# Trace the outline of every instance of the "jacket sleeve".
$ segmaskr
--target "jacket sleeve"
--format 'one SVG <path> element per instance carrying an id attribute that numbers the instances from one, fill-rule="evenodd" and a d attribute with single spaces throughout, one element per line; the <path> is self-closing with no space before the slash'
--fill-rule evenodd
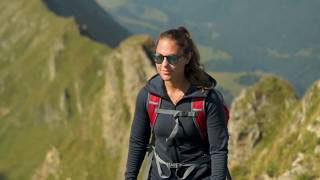
<path id="1" fill-rule="evenodd" d="M 207 123 L 207 127 L 209 146 L 209 151 L 211 159 L 211 175 L 210 180 L 226 180 L 228 146 L 228 141 L 229 137 L 223 109 L 223 105 L 222 101 L 218 97 L 217 93 L 214 89 L 209 95 L 206 100 L 206 109 Z"/>
<path id="2" fill-rule="evenodd" d="M 146 103 L 148 94 L 146 90 L 142 89 L 138 94 L 136 101 L 136 103 L 134 117 L 133 121 L 132 121 L 130 137 L 129 142 L 129 146 L 127 162 L 126 166 L 125 179 L 128 180 L 136 180 L 142 163 L 146 152 L 146 147 L 149 142 L 150 134 L 151 130 L 148 115 L 147 116 Z"/>

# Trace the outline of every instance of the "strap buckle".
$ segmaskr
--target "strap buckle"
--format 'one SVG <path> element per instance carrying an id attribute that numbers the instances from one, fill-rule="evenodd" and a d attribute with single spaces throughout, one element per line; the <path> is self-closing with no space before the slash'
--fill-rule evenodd
<path id="1" fill-rule="evenodd" d="M 180 163 L 174 163 L 168 162 L 167 165 L 168 168 L 173 169 L 177 169 L 181 167 L 183 165 Z"/>
<path id="2" fill-rule="evenodd" d="M 187 117 L 188 116 L 188 112 L 186 111 L 181 111 L 181 116 L 183 117 Z"/>

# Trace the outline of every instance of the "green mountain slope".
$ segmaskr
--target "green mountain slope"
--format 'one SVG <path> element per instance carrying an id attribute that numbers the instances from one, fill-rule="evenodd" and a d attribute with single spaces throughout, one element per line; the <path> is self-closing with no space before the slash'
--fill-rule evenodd
<path id="1" fill-rule="evenodd" d="M 319 164 L 320 160 L 319 151 L 319 123 L 320 103 L 319 94 L 320 90 L 319 81 L 315 83 L 306 93 L 301 101 L 296 98 L 294 91 L 287 82 L 271 77 L 267 77 L 261 79 L 257 84 L 249 88 L 241 93 L 232 104 L 230 126 L 230 162 L 235 179 L 316 179 L 320 177 Z"/>
<path id="2" fill-rule="evenodd" d="M 109 48 L 93 42 L 80 36 L 76 25 L 72 19 L 60 19 L 48 11 L 41 1 L 36 0 L 30 1 L 16 1 L 9 3 L 1 0 L 0 7 L 7 10 L 1 12 L 1 46 L 1 68 L 0 72 L 1 82 L 1 90 L 0 101 L 1 117 L 0 134 L 1 140 L 0 147 L 1 155 L 0 170 L 4 179 L 28 179 L 39 176 L 38 170 L 42 165 L 47 153 L 56 148 L 52 156 L 59 159 L 59 163 L 46 173 L 43 178 L 52 176 L 57 172 L 57 176 L 65 174 L 72 177 L 72 175 L 83 176 L 84 169 L 94 163 L 98 167 L 103 167 L 100 161 L 93 162 L 92 160 L 106 158 L 103 145 L 102 138 L 96 138 L 99 130 L 90 129 L 90 136 L 78 138 L 87 129 L 83 121 L 90 118 L 95 119 L 100 110 L 96 108 L 93 99 L 98 98 L 96 93 L 103 87 L 104 77 L 103 66 L 103 57 L 110 52 Z M 94 143 L 88 141 L 94 137 Z"/>
<path id="3" fill-rule="evenodd" d="M 144 46 L 150 44 L 150 38 L 143 36 L 133 37 L 114 50 L 81 36 L 74 20 L 70 18 L 61 18 L 50 12 L 42 1 L 36 0 L 26 1 L 14 0 L 9 3 L 0 1 L 0 21 L 2 25 L 0 29 L 0 157 L 0 179 L 122 179 L 124 162 L 128 136 L 130 121 L 135 94 L 147 77 L 153 70 L 144 52 Z M 128 64 L 133 62 L 137 63 L 137 67 Z M 138 70 L 141 76 L 135 75 Z M 126 50 L 121 50 L 124 46 Z M 139 66 L 144 65 L 144 69 Z"/>

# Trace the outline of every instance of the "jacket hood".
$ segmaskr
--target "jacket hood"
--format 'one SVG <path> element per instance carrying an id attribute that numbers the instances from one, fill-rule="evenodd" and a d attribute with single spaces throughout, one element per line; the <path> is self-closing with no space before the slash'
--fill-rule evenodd
<path id="1" fill-rule="evenodd" d="M 146 90 L 151 93 L 155 94 L 160 97 L 169 99 L 165 89 L 164 82 L 161 78 L 159 74 L 157 74 L 148 80 L 148 81 L 145 87 Z M 208 91 L 204 91 L 200 88 L 195 86 L 196 85 L 191 85 L 185 94 L 185 98 L 204 97 L 206 97 L 208 93 Z M 208 89 L 212 89 L 217 85 L 217 81 L 212 77 L 208 74 L 206 72 L 207 80 L 207 84 L 211 87 Z"/>

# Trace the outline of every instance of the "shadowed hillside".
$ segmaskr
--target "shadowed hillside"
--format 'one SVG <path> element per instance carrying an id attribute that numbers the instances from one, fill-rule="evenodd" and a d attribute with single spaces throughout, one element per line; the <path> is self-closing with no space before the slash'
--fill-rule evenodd
<path id="1" fill-rule="evenodd" d="M 114 47 L 118 45 L 121 41 L 130 35 L 128 31 L 120 25 L 106 12 L 93 0 L 78 0 L 74 1 L 70 0 L 43 0 L 46 4 L 50 10 L 61 16 L 67 17 L 71 16 L 75 18 L 76 22 L 78 23 L 81 34 L 85 35 L 99 42 L 105 43 L 109 46 Z"/>

